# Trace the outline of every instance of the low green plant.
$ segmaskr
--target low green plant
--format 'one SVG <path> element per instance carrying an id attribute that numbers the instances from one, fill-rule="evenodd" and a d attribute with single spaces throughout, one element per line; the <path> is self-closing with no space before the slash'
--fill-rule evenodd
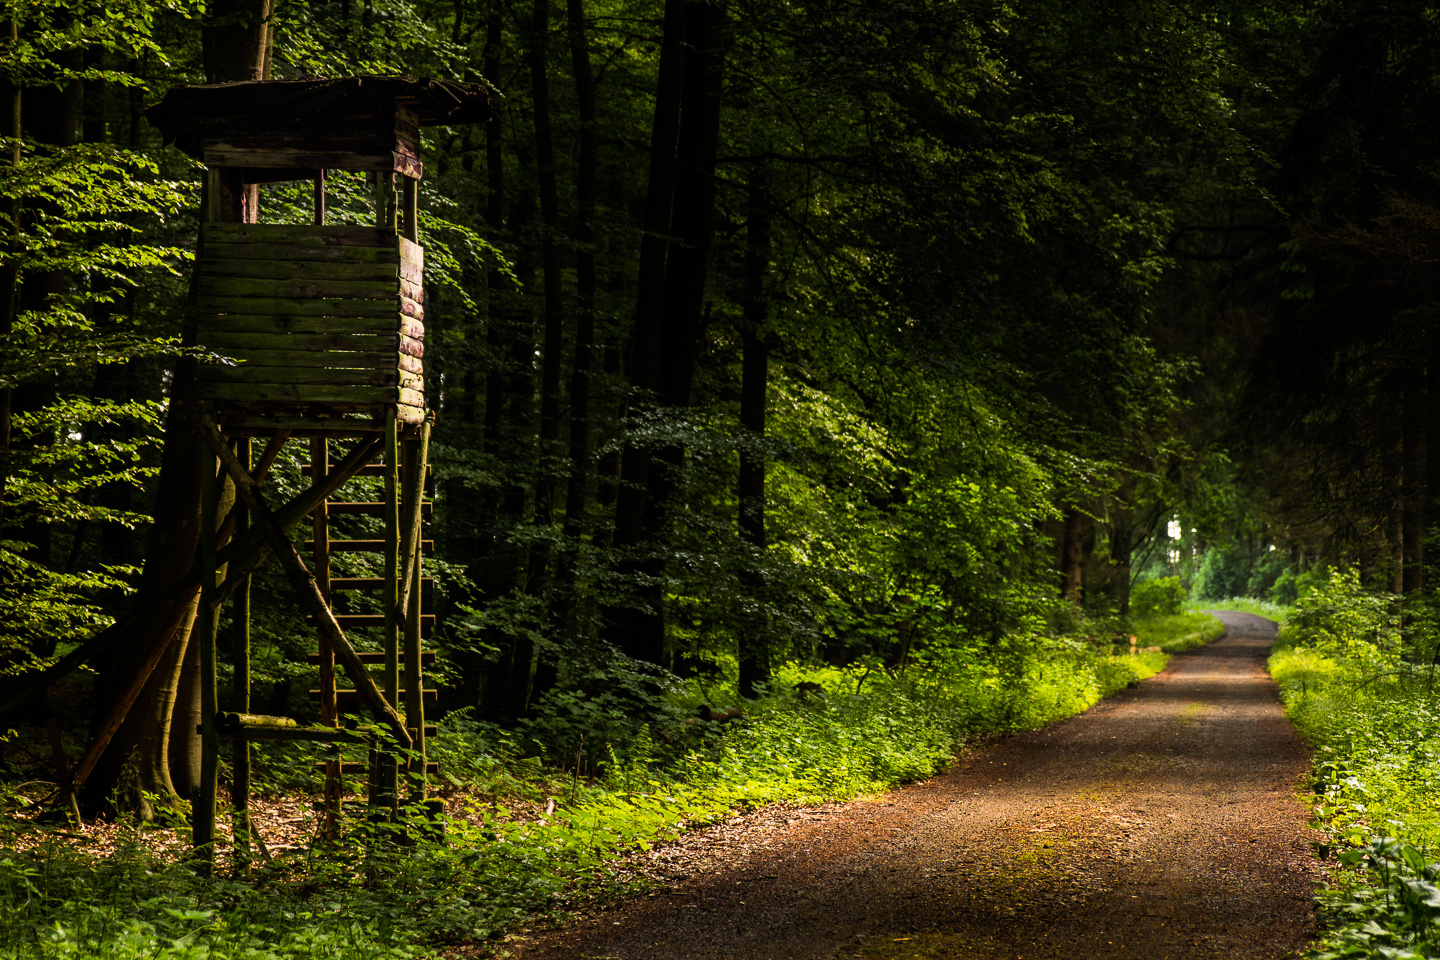
<path id="1" fill-rule="evenodd" d="M 1225 629 L 1224 624 L 1208 614 L 1192 611 L 1132 618 L 1132 625 L 1139 647 L 1159 646 L 1165 653 L 1176 653 L 1202 646 L 1223 636 Z"/>
<path id="2" fill-rule="evenodd" d="M 1432 958 L 1440 956 L 1440 863 L 1433 862 L 1425 850 L 1393 838 L 1380 836 L 1362 847 L 1341 851 L 1336 858 L 1341 865 L 1350 869 L 1349 884 L 1324 898 L 1329 911 L 1345 919 L 1327 939 L 1325 946 L 1313 954 L 1314 960 L 1367 960 L 1371 958 Z"/>
<path id="3" fill-rule="evenodd" d="M 1320 852 L 1336 851 L 1333 887 L 1320 896 L 1328 924 L 1314 956 L 1326 960 L 1345 957 L 1440 957 L 1440 900 L 1432 854 L 1440 845 L 1440 700 L 1425 680 L 1424 665 L 1408 660 L 1396 620 L 1393 598 L 1364 591 L 1353 571 L 1336 571 L 1317 579 L 1299 596 L 1269 662 L 1288 714 L 1315 747 L 1313 780 L 1316 823 L 1330 835 Z"/>
<path id="4" fill-rule="evenodd" d="M 1249 613 L 1282 623 L 1288 618 L 1290 607 L 1289 603 L 1280 603 L 1273 600 L 1253 597 L 1238 596 L 1212 600 L 1198 601 L 1192 605 L 1193 609 L 1200 610 L 1227 611 Z"/>

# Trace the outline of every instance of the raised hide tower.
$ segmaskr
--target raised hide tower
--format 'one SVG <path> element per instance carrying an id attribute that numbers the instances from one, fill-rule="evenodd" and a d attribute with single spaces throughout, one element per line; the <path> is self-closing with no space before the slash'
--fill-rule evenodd
<path id="1" fill-rule="evenodd" d="M 421 604 L 429 583 L 421 572 L 431 416 L 425 403 L 423 254 L 418 231 L 418 183 L 423 174 L 421 127 L 481 122 L 489 118 L 488 91 L 481 85 L 402 77 L 362 77 L 327 80 L 246 82 L 172 89 L 147 115 L 167 139 L 206 166 L 206 185 L 196 264 L 192 341 L 226 360 L 198 364 L 193 390 L 210 448 L 201 529 L 222 532 L 200 540 L 201 600 L 193 636 L 202 648 L 202 789 L 194 804 L 194 842 L 202 858 L 213 859 L 220 743 L 233 743 L 234 840 L 237 856 L 249 857 L 249 744 L 261 740 L 311 740 L 331 745 L 325 760 L 324 823 L 333 833 L 342 809 L 342 743 L 368 744 L 368 803 L 373 817 L 392 819 L 405 801 L 425 801 L 425 698 L 422 635 L 432 620 Z M 278 557 L 316 634 L 318 725 L 250 712 L 249 573 L 268 552 Z M 307 439 L 309 488 L 282 506 L 267 503 L 260 482 L 287 440 Z M 326 183 L 332 171 L 364 171 L 375 216 L 365 224 L 327 224 Z M 313 184 L 309 223 L 260 223 L 258 184 L 300 180 Z M 232 605 L 234 682 L 223 705 L 217 683 L 217 615 L 227 598 Z M 370 574 L 331 577 L 332 554 L 370 554 L 354 563 Z M 238 494 L 231 518 L 218 516 L 221 488 L 228 475 Z M 291 544 L 288 531 L 309 517 L 314 532 L 303 553 Z M 370 714 L 368 727 L 340 724 L 347 703 Z M 367 495 L 344 497 L 345 483 L 368 475 Z M 351 679 L 349 689 L 337 685 L 337 665 Z"/>
<path id="2" fill-rule="evenodd" d="M 246 82 L 174 89 L 147 115 L 166 137 L 207 167 L 206 217 L 198 247 L 197 343 L 239 362 L 234 366 L 202 364 L 198 381 L 199 397 L 214 401 L 225 423 L 273 428 L 283 422 L 303 429 L 337 415 L 378 425 L 392 408 L 402 423 L 419 423 L 424 417 L 423 340 L 423 251 L 418 244 L 417 185 L 423 174 L 419 130 L 424 125 L 482 122 L 489 116 L 485 89 L 476 85 L 409 78 L 355 77 L 334 80 Z M 374 187 L 375 225 L 327 225 L 325 195 L 326 173 L 335 170 L 369 172 Z M 312 224 L 259 224 L 255 183 L 305 179 L 315 183 Z"/>

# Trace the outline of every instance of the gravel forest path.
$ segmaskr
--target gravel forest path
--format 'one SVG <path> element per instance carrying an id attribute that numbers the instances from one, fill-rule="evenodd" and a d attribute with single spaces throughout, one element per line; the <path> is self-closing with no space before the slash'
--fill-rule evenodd
<path id="1" fill-rule="evenodd" d="M 944 958 L 1106 960 L 1113 958 L 1280 958 L 1303 948 L 1313 932 L 1312 887 L 1317 875 L 1297 786 L 1307 769 L 1307 749 L 1282 713 L 1263 663 L 1276 631 L 1272 621 L 1225 612 L 1226 638 L 1175 658 L 1164 672 L 1061 724 L 1003 740 L 967 756 L 942 775 L 877 798 L 802 810 L 767 811 L 704 830 L 649 855 L 645 870 L 668 881 L 663 889 L 568 928 L 506 945 L 518 960 L 788 960 L 792 958 Z"/>

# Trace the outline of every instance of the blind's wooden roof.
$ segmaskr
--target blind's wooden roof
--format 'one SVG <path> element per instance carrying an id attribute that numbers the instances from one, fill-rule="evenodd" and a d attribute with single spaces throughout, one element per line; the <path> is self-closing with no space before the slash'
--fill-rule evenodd
<path id="1" fill-rule="evenodd" d="M 396 113 L 412 114 L 421 126 L 486 122 L 491 116 L 489 90 L 483 84 L 410 77 L 356 76 L 329 80 L 252 81 L 173 88 L 145 114 L 166 139 L 190 155 L 202 160 L 207 141 L 241 144 L 250 139 L 262 144 L 278 136 L 290 138 L 312 135 L 319 139 L 365 137 L 394 131 Z"/>

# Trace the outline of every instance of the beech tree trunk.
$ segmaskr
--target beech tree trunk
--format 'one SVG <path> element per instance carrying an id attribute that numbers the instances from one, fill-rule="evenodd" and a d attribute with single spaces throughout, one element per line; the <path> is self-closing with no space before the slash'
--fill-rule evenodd
<path id="1" fill-rule="evenodd" d="M 12 167 L 18 167 L 22 159 L 22 150 L 19 140 L 22 128 L 22 88 L 6 78 L 0 85 L 0 98 L 4 111 L 4 135 L 13 139 L 7 160 Z M 18 304 L 19 263 L 12 258 L 0 271 L 0 337 L 9 338 L 13 330 Z M 8 452 L 11 444 L 13 388 L 0 388 L 0 531 L 4 526 L 4 503 L 9 474 Z M 5 226 L 6 244 L 12 253 L 19 253 L 20 197 L 5 198 L 0 213 L 8 222 Z M 19 44 L 19 22 L 13 18 L 5 22 L 5 34 L 13 45 Z"/>
<path id="2" fill-rule="evenodd" d="M 567 34 L 580 123 L 576 177 L 577 212 L 573 232 L 575 243 L 575 339 L 570 384 L 568 455 L 569 474 L 566 491 L 563 544 L 557 565 L 554 595 L 550 602 L 549 618 L 558 641 L 563 644 L 575 639 L 578 614 L 575 586 L 580 543 L 588 528 L 587 509 L 591 494 L 590 381 L 595 359 L 595 309 L 597 282 L 593 221 L 595 215 L 598 167 L 598 133 L 596 125 L 596 94 L 589 49 L 583 0 L 567 0 Z M 533 684 L 532 698 L 552 688 L 560 675 L 557 656 L 541 657 Z"/>
<path id="3" fill-rule="evenodd" d="M 749 173 L 747 242 L 744 269 L 745 298 L 743 306 L 742 365 L 740 423 L 755 442 L 764 439 L 766 428 L 769 351 L 767 324 L 768 302 L 765 287 L 771 247 L 768 177 L 763 167 L 756 165 Z M 742 620 L 744 633 L 738 639 L 739 693 L 749 699 L 757 695 L 757 687 L 770 681 L 770 649 L 763 578 L 751 572 L 746 585 L 747 600 L 754 612 Z M 756 550 L 756 563 L 761 561 L 768 543 L 765 522 L 766 461 L 761 452 L 741 447 L 737 485 L 739 536 Z"/>
<path id="4" fill-rule="evenodd" d="M 630 383 L 638 392 L 653 393 L 656 389 L 662 309 L 676 164 L 675 151 L 680 129 L 680 108 L 686 56 L 685 36 L 690 0 L 666 0 L 654 112 L 651 128 L 650 166 L 643 220 L 635 315 L 630 342 Z M 602 636 L 628 657 L 659 664 L 663 658 L 663 624 L 659 608 L 653 606 L 659 593 L 658 586 L 639 590 L 638 602 L 652 606 L 648 611 L 632 602 L 613 605 L 608 609 Z M 612 545 L 623 551 L 637 547 L 644 537 L 652 451 L 631 443 L 622 452 Z M 655 560 L 628 555 L 619 564 L 620 572 L 630 578 L 655 579 Z"/>
<path id="5" fill-rule="evenodd" d="M 1403 563 L 1403 594 L 1417 596 L 1424 585 L 1424 540 L 1427 523 L 1427 468 L 1426 415 L 1428 406 L 1425 366 L 1415 362 L 1406 373 L 1407 384 L 1403 404 L 1403 485 L 1402 489 Z"/>
<path id="6" fill-rule="evenodd" d="M 180 630 L 81 791 L 82 812 L 94 815 L 112 804 L 147 817 L 153 814 L 146 795 L 172 800 L 191 794 L 199 782 L 197 730 L 191 721 L 198 710 L 198 677 L 194 658 L 188 678 L 183 674 L 197 600 L 191 600 Z M 187 356 L 178 362 L 172 381 L 155 503 L 155 514 L 136 602 L 142 609 L 191 571 L 200 534 L 200 494 L 204 470 L 215 462 L 203 437 L 194 391 L 195 361 Z M 273 0 L 222 0 L 209 8 L 210 20 L 201 30 L 208 83 L 264 79 Z M 104 716 L 138 666 L 133 658 L 148 646 L 143 641 L 126 646 L 111 657 L 97 691 L 95 717 Z M 256 212 L 257 187 L 241 188 L 236 182 L 226 194 L 220 220 L 253 222 Z M 174 617 L 172 608 L 158 609 L 135 635 L 150 638 Z M 187 310 L 183 343 L 194 345 L 194 310 Z"/>
<path id="7" fill-rule="evenodd" d="M 1062 546 L 1061 551 L 1061 596 L 1069 601 L 1078 608 L 1083 602 L 1084 570 L 1083 514 L 1076 507 L 1068 507 L 1064 513 Z"/>

